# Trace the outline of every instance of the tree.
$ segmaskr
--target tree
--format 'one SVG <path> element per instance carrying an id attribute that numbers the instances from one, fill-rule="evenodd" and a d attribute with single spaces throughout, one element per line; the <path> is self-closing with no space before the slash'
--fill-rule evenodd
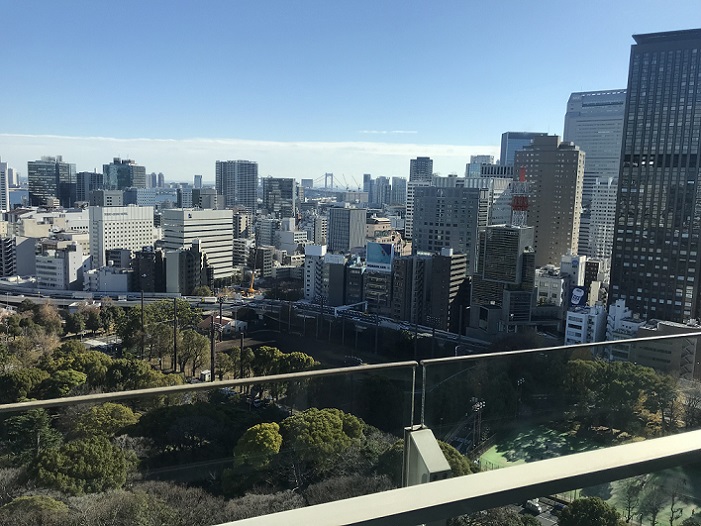
<path id="1" fill-rule="evenodd" d="M 495 508 L 481 512 L 449 519 L 448 526 L 529 526 L 533 525 L 538 526 L 540 523 L 533 517 L 529 515 L 520 515 L 508 508 Z"/>
<path id="2" fill-rule="evenodd" d="M 359 441 L 363 436 L 363 422 L 355 416 L 334 408 L 319 409 L 311 408 L 288 417 L 281 424 L 284 448 L 291 452 L 296 462 L 296 472 L 299 483 L 305 469 L 310 469 L 315 472 L 322 472 L 331 468 L 339 456 L 355 442 Z"/>
<path id="3" fill-rule="evenodd" d="M 93 334 L 99 330 L 103 326 L 102 319 L 100 316 L 100 312 L 99 308 L 95 307 L 84 309 L 84 313 L 86 321 L 86 328 L 92 332 Z"/>
<path id="4" fill-rule="evenodd" d="M 71 369 L 65 369 L 57 371 L 41 383 L 38 390 L 42 398 L 57 398 L 66 396 L 71 393 L 74 389 L 86 383 L 87 378 L 87 374 Z"/>
<path id="5" fill-rule="evenodd" d="M 47 302 L 39 306 L 39 308 L 35 311 L 34 320 L 40 326 L 49 334 L 57 334 L 61 333 L 62 327 L 62 319 L 56 307 Z"/>
<path id="6" fill-rule="evenodd" d="M 143 361 L 134 359 L 117 359 L 111 361 L 105 375 L 105 388 L 112 390 L 131 390 L 152 387 L 161 387 L 181 384 L 183 381 L 182 376 L 173 374 L 166 375 L 159 371 L 152 370 L 150 366 Z"/>
<path id="7" fill-rule="evenodd" d="M 228 352 L 222 351 L 217 351 L 216 356 L 216 365 L 217 370 L 216 372 L 220 381 L 224 379 L 224 376 L 231 374 L 235 377 L 239 370 L 238 360 L 240 360 L 240 352 L 232 352 L 234 351 L 238 351 L 238 349 L 233 349 Z M 234 355 L 239 358 L 235 360 Z"/>
<path id="8" fill-rule="evenodd" d="M 683 513 L 684 508 L 679 506 L 681 489 L 677 483 L 670 491 L 669 522 L 670 526 L 674 526 L 674 522 L 680 518 Z"/>
<path id="9" fill-rule="evenodd" d="M 624 523 L 615 508 L 608 504 L 598 497 L 588 497 L 575 500 L 560 513 L 559 524 L 562 526 L 622 526 Z"/>
<path id="10" fill-rule="evenodd" d="M 75 312 L 77 313 L 69 314 L 66 318 L 66 322 L 65 329 L 66 333 L 78 334 L 82 333 L 85 329 L 85 317 L 79 312 Z"/>
<path id="11" fill-rule="evenodd" d="M 173 330 L 171 326 L 165 323 L 161 323 L 147 328 L 147 339 L 146 344 L 148 348 L 149 359 L 155 355 L 159 361 L 159 365 L 162 365 L 163 357 L 172 352 L 173 344 Z M 178 338 L 178 347 L 180 347 L 180 338 Z M 181 333 L 177 333 L 177 337 L 179 337 Z"/>
<path id="12" fill-rule="evenodd" d="M 192 376 L 195 376 L 197 368 L 203 364 L 209 346 L 209 342 L 208 338 L 190 329 L 183 332 L 182 341 L 182 346 L 179 353 L 179 361 L 181 368 L 181 372 L 185 372 L 185 366 L 190 363 L 192 370 Z"/>
<path id="13" fill-rule="evenodd" d="M 438 444 L 446 459 L 451 468 L 453 476 L 461 476 L 470 474 L 474 472 L 468 459 L 463 455 L 453 446 L 440 440 L 439 439 Z"/>
<path id="14" fill-rule="evenodd" d="M 39 305 L 28 299 L 24 299 L 17 307 L 17 312 L 20 314 L 30 313 L 32 315 L 38 310 L 38 306 Z"/>
<path id="15" fill-rule="evenodd" d="M 121 404 L 108 402 L 103 404 L 91 407 L 79 415 L 73 423 L 71 433 L 75 437 L 86 438 L 94 436 L 102 436 L 108 438 L 112 437 L 125 428 L 138 422 L 139 416 L 130 408 Z"/>
<path id="16" fill-rule="evenodd" d="M 642 496 L 639 510 L 642 515 L 650 518 L 650 526 L 656 526 L 658 523 L 658 517 L 665 504 L 667 497 L 663 491 L 657 487 L 648 486 Z"/>
<path id="17" fill-rule="evenodd" d="M 16 368 L 4 374 L 0 375 L 0 403 L 13 403 L 28 398 L 42 382 L 49 378 L 50 374 L 41 369 L 35 368 Z"/>
<path id="18" fill-rule="evenodd" d="M 279 453 L 283 441 L 280 431 L 280 427 L 276 422 L 270 423 L 262 423 L 249 428 L 239 440 L 234 450 L 234 462 L 236 466 L 246 465 L 256 470 L 263 469 L 269 465 L 273 457 Z"/>
<path id="19" fill-rule="evenodd" d="M 102 306 L 100 313 L 103 330 L 108 333 L 120 326 L 125 321 L 126 316 L 123 308 L 110 304 Z"/>
<path id="20" fill-rule="evenodd" d="M 21 318 L 16 314 L 11 314 L 6 320 L 6 322 L 3 328 L 9 336 L 11 336 L 13 339 L 22 334 L 22 329 L 20 323 Z"/>
<path id="21" fill-rule="evenodd" d="M 5 524 L 12 524 L 17 526 L 32 525 L 57 525 L 63 523 L 68 515 L 69 509 L 65 503 L 45 495 L 34 495 L 30 496 L 20 496 L 0 508 L 0 523 Z"/>
<path id="22" fill-rule="evenodd" d="M 626 522 L 630 522 L 633 517 L 638 507 L 640 501 L 640 497 L 644 484 L 644 480 L 640 477 L 625 479 L 625 480 L 621 482 L 620 489 L 622 496 Z"/>
<path id="23" fill-rule="evenodd" d="M 205 297 L 212 296 L 212 291 L 209 287 L 205 285 L 200 285 L 202 286 L 195 287 L 192 292 L 192 296 L 203 296 Z"/>
<path id="24" fill-rule="evenodd" d="M 39 485 L 51 488 L 74 495 L 104 491 L 119 488 L 125 484 L 129 471 L 136 465 L 134 456 L 111 444 L 106 438 L 98 436 L 69 442 L 58 448 L 43 451 L 33 463 L 31 471 Z"/>
<path id="25" fill-rule="evenodd" d="M 20 414 L 7 418 L 0 427 L 1 449 L 15 456 L 15 460 L 21 463 L 35 457 L 42 451 L 48 448 L 58 447 L 62 440 L 62 436 L 51 424 L 51 418 L 45 409 L 30 409 Z"/>
<path id="26" fill-rule="evenodd" d="M 278 357 L 279 363 L 276 368 L 278 373 L 286 373 L 299 372 L 312 369 L 318 366 L 319 362 L 312 357 L 304 353 L 297 351 L 293 352 L 283 353 Z"/>

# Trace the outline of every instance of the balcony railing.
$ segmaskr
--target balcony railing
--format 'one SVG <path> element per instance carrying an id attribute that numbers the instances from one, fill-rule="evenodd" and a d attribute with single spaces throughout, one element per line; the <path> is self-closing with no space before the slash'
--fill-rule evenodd
<path id="1" fill-rule="evenodd" d="M 609 348 L 621 342 L 606 342 L 434 359 L 340 368 L 204 383 L 30 401 L 0 405 L 0 430 L 4 437 L 3 466 L 29 466 L 33 475 L 48 467 L 46 450 L 97 437 L 140 458 L 134 487 L 148 480 L 191 482 L 217 481 L 217 492 L 230 496 L 267 485 L 290 488 L 288 502 L 268 511 L 323 502 L 346 494 L 315 496 L 307 489 L 324 479 L 324 473 L 354 473 L 359 477 L 373 478 L 378 472 L 378 455 L 402 435 L 403 428 L 421 423 L 432 429 L 436 437 L 452 445 L 481 472 L 413 487 L 389 489 L 386 479 L 365 489 L 375 493 L 238 521 L 242 524 L 403 524 L 428 523 L 546 495 L 558 494 L 701 461 L 701 385 L 692 378 L 680 383 L 636 365 L 610 361 Z M 293 418 L 312 408 L 334 408 L 363 419 L 362 429 L 344 429 L 346 444 L 344 451 L 305 438 L 270 451 L 245 451 L 238 441 L 248 427 L 272 422 L 289 435 L 302 422 Z M 89 412 L 105 403 L 122 404 L 141 419 L 117 429 L 89 429 Z M 625 340 L 632 347 L 657 341 L 678 340 L 686 349 L 701 333 Z M 112 482 L 103 486 L 87 484 L 81 489 L 59 488 L 69 505 L 73 502 L 68 495 L 93 492 L 121 486 Z M 383 474 L 402 472 L 402 458 L 386 456 Z M 209 525 L 248 516 L 244 513 L 227 515 L 224 509 L 212 514 Z M 19 492 L 0 493 L 0 505 L 30 490 L 26 486 Z M 691 496 L 683 502 L 688 509 L 701 506 Z M 269 471 L 271 457 L 278 458 L 278 473 Z M 30 421 L 24 436 L 17 434 L 18 425 Z M 55 490 L 54 479 L 45 477 L 41 483 Z M 116 433 L 127 432 L 128 439 L 114 439 Z M 325 452 L 329 453 L 314 456 L 314 446 Z M 308 421 L 309 430 L 320 422 Z M 226 499 L 216 501 L 225 509 Z M 342 424 L 352 426 L 351 418 Z"/>

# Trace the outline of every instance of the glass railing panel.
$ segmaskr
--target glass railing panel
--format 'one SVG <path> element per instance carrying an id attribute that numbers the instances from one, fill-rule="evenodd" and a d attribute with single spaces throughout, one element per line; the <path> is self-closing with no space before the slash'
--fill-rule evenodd
<path id="1" fill-rule="evenodd" d="M 396 367 L 359 366 L 331 376 L 285 376 L 176 387 L 185 390 L 95 402 L 86 397 L 65 406 L 32 407 L 7 412 L 8 406 L 0 406 L 0 524 L 102 524 L 121 516 L 125 524 L 210 525 L 394 488 L 401 480 L 402 454 L 401 439 L 404 427 L 411 425 L 414 406 L 414 365 Z"/>
<path id="2" fill-rule="evenodd" d="M 573 517 L 580 518 L 586 516 L 592 524 L 616 524 L 616 519 L 626 524 L 646 525 L 677 524 L 688 526 L 701 525 L 701 494 L 699 488 L 701 481 L 701 464 L 693 464 L 657 471 L 648 472 L 634 477 L 612 481 L 584 488 L 566 489 L 554 494 L 537 496 L 500 507 L 448 518 L 447 526 L 461 526 L 467 524 L 478 526 L 558 524 L 562 520 L 570 524 Z"/>
<path id="3" fill-rule="evenodd" d="M 473 355 L 423 362 L 425 379 L 423 421 L 443 440 L 453 446 L 481 470 L 492 470 L 569 454 L 684 432 L 701 427 L 701 385 L 698 381 L 699 369 L 695 369 L 698 336 L 683 335 L 654 339 L 627 340 L 591 346 L 577 346 Z"/>

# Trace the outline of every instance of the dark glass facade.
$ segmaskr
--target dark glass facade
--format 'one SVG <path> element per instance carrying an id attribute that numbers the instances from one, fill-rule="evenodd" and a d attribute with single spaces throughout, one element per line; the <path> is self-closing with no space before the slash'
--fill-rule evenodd
<path id="1" fill-rule="evenodd" d="M 699 254 L 699 242 L 701 238 L 701 188 L 699 178 L 701 118 L 701 29 L 633 36 L 636 42 L 631 52 L 612 263 L 610 301 L 624 298 L 628 307 L 645 318 L 654 318 L 681 323 L 699 316 L 701 261 Z"/>

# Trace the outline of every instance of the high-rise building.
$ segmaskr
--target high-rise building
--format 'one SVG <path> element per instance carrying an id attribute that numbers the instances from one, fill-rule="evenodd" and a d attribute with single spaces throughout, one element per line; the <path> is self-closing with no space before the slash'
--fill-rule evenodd
<path id="1" fill-rule="evenodd" d="M 19 173 L 13 168 L 8 166 L 7 173 L 8 180 L 11 188 L 20 188 Z"/>
<path id="2" fill-rule="evenodd" d="M 6 212 L 10 210 L 10 202 L 9 189 L 11 184 L 8 163 L 0 161 L 0 212 Z"/>
<path id="3" fill-rule="evenodd" d="M 244 206 L 250 213 L 255 213 L 256 209 L 257 192 L 258 184 L 258 163 L 246 160 L 231 160 L 227 161 L 216 161 L 216 180 L 215 184 L 217 193 L 223 195 L 225 200 L 225 207 L 232 208 L 236 206 Z"/>
<path id="4" fill-rule="evenodd" d="M 472 155 L 470 158 L 470 162 L 466 166 L 465 177 L 478 177 L 480 174 L 482 165 L 494 165 L 495 160 L 493 155 Z"/>
<path id="5" fill-rule="evenodd" d="M 594 186 L 597 179 L 617 178 L 619 171 L 626 90 L 615 90 L 572 93 L 568 101 L 564 124 L 563 141 L 575 143 L 586 155 L 582 199 L 583 206 L 588 208 L 593 197 Z"/>
<path id="6" fill-rule="evenodd" d="M 529 146 L 535 137 L 548 135 L 544 133 L 532 132 L 506 132 L 502 134 L 501 143 L 501 150 L 500 165 L 514 165 L 515 153 L 526 146 Z"/>
<path id="7" fill-rule="evenodd" d="M 610 90 L 590 92 L 573 93 L 568 101 L 563 140 L 576 144 L 586 154 L 584 173 L 582 200 L 583 211 L 578 245 L 580 253 L 593 257 L 610 257 L 610 243 L 606 253 L 600 253 L 596 256 L 592 250 L 606 247 L 602 242 L 600 234 L 607 230 L 612 238 L 613 224 L 613 215 L 594 217 L 593 207 L 600 209 L 608 203 L 593 203 L 595 197 L 602 198 L 607 202 L 610 196 L 606 193 L 594 194 L 598 183 L 611 180 L 616 189 L 619 171 L 626 90 Z M 599 233 L 598 239 L 592 238 Z"/>
<path id="8" fill-rule="evenodd" d="M 430 182 L 433 174 L 433 160 L 428 157 L 418 157 L 415 159 L 410 159 L 410 171 L 409 182 L 420 181 Z"/>
<path id="9" fill-rule="evenodd" d="M 301 179 L 301 184 L 302 188 L 313 188 L 314 186 L 314 180 L 312 179 Z"/>
<path id="10" fill-rule="evenodd" d="M 213 287 L 214 275 L 206 254 L 202 250 L 199 240 L 194 239 L 189 247 L 166 251 L 165 257 L 166 261 L 165 269 L 166 273 L 166 291 L 170 293 L 179 293 L 185 295 L 192 295 L 195 289 L 202 286 Z"/>
<path id="11" fill-rule="evenodd" d="M 432 186 L 430 181 L 409 181 L 407 188 L 407 194 L 405 218 L 405 236 L 408 240 L 413 238 L 413 230 L 414 218 L 415 202 L 416 193 L 419 188 Z"/>
<path id="12" fill-rule="evenodd" d="M 146 246 L 152 246 L 154 242 L 153 207 L 139 207 L 134 205 L 123 207 L 110 207 L 90 206 L 89 211 L 89 226 L 90 252 L 93 268 L 100 267 L 106 264 L 106 251 L 117 248 L 131 250 L 140 250 Z"/>
<path id="13" fill-rule="evenodd" d="M 390 204 L 391 198 L 391 190 L 390 179 L 383 176 L 381 176 L 376 178 L 373 182 L 371 195 L 368 200 L 371 203 L 379 207 L 386 204 Z"/>
<path id="14" fill-rule="evenodd" d="M 571 252 L 576 253 L 578 249 L 579 227 L 585 154 L 576 146 L 571 143 L 561 142 L 557 135 L 540 135 L 533 139 L 532 144 L 516 152 L 515 163 L 519 170 L 524 170 L 526 180 L 529 186 L 527 224 L 535 228 L 534 246 L 536 254 L 536 266 L 541 267 L 550 264 L 558 264 L 562 255 Z"/>
<path id="15" fill-rule="evenodd" d="M 58 199 L 61 206 L 68 208 L 73 205 L 76 195 L 76 171 L 75 164 L 63 163 L 62 156 L 50 157 L 46 156 L 37 161 L 28 161 L 28 170 L 29 201 L 31 206 L 46 206 L 51 204 L 54 199 Z"/>
<path id="16" fill-rule="evenodd" d="M 193 182 L 193 188 L 196 189 L 201 189 L 203 184 L 203 176 L 201 175 L 194 175 Z"/>
<path id="17" fill-rule="evenodd" d="M 625 300 L 626 305 L 643 317 L 681 323 L 701 316 L 701 259 L 698 252 L 701 239 L 701 210 L 699 172 L 701 165 L 701 87 L 701 29 L 635 35 L 630 60 L 612 261 L 610 301 Z"/>
<path id="18" fill-rule="evenodd" d="M 391 190 L 391 195 L 390 204 L 395 205 L 406 205 L 407 199 L 407 182 L 406 178 L 400 177 L 392 177 Z"/>
<path id="19" fill-rule="evenodd" d="M 458 254 L 450 249 L 444 249 L 438 254 L 419 253 L 415 255 L 395 258 L 392 267 L 393 282 L 391 315 L 395 318 L 445 330 L 459 331 L 462 322 L 460 312 L 462 306 L 468 306 L 469 298 L 465 292 L 469 281 L 466 280 L 467 260 L 465 254 Z"/>
<path id="20" fill-rule="evenodd" d="M 166 250 L 189 249 L 195 240 L 199 240 L 199 248 L 207 257 L 207 262 L 212 269 L 214 279 L 232 276 L 233 256 L 232 252 L 233 240 L 233 212 L 229 210 L 208 210 L 192 209 L 170 209 L 162 211 L 163 246 Z"/>
<path id="21" fill-rule="evenodd" d="M 499 225 L 486 227 L 480 230 L 476 271 L 473 277 L 470 316 L 470 325 L 490 333 L 513 330 L 519 325 L 531 323 L 531 315 L 537 292 L 534 285 L 535 275 L 535 256 L 533 252 L 534 236 L 534 227 Z"/>
<path id="22" fill-rule="evenodd" d="M 266 213 L 270 214 L 279 219 L 286 218 L 295 217 L 297 206 L 298 183 L 292 178 L 279 178 L 267 177 L 262 180 L 263 207 Z"/>
<path id="23" fill-rule="evenodd" d="M 593 188 L 593 196 L 589 211 L 589 234 L 586 240 L 587 246 L 581 247 L 582 238 L 580 234 L 580 253 L 596 259 L 609 259 L 612 253 L 616 210 L 618 177 L 598 178 Z"/>
<path id="24" fill-rule="evenodd" d="M 328 250 L 334 252 L 347 252 L 354 248 L 365 246 L 365 236 L 367 209 L 361 208 L 333 207 L 329 209 L 328 228 Z"/>
<path id="25" fill-rule="evenodd" d="M 134 160 L 126 159 L 114 158 L 112 163 L 103 165 L 104 183 L 104 188 L 110 190 L 123 190 L 130 187 L 143 188 L 147 188 L 147 181 L 145 167 L 136 164 Z"/>
<path id="26" fill-rule="evenodd" d="M 416 187 L 413 223 L 413 251 L 439 252 L 444 248 L 451 248 L 457 253 L 466 255 L 468 274 L 472 274 L 472 267 L 475 261 L 477 234 L 478 228 L 487 225 L 488 215 L 488 190 L 479 188 L 461 188 Z"/>
<path id="27" fill-rule="evenodd" d="M 157 185 L 155 185 L 159 188 L 164 188 L 165 186 L 165 177 L 163 173 L 161 172 L 160 171 L 157 175 Z"/>
<path id="28" fill-rule="evenodd" d="M 161 249 L 156 249 L 152 246 L 147 246 L 140 250 L 134 252 L 131 264 L 134 271 L 132 276 L 135 282 L 133 284 L 132 290 L 148 292 L 166 292 L 166 283 L 165 252 Z"/>
<path id="29" fill-rule="evenodd" d="M 305 245 L 304 280 L 304 299 L 311 301 L 319 301 L 323 294 L 324 259 L 328 248 L 324 245 Z"/>
<path id="30" fill-rule="evenodd" d="M 89 201 L 90 197 L 90 193 L 94 190 L 98 190 L 103 188 L 103 174 L 95 172 L 79 172 L 76 176 L 76 201 Z"/>
<path id="31" fill-rule="evenodd" d="M 482 164 L 481 169 L 486 173 L 497 171 L 500 175 L 477 175 L 464 178 L 463 183 L 464 187 L 469 188 L 478 188 L 487 189 L 488 193 L 488 209 L 489 211 L 487 224 L 491 225 L 506 224 L 510 224 L 512 211 L 511 206 L 511 187 L 513 176 L 513 166 L 503 166 Z M 492 171 L 492 167 L 500 169 Z"/>
<path id="32" fill-rule="evenodd" d="M 368 173 L 364 173 L 366 174 L 363 174 L 363 182 L 362 191 L 368 193 L 369 196 L 372 192 L 373 182 L 372 175 Z"/>

